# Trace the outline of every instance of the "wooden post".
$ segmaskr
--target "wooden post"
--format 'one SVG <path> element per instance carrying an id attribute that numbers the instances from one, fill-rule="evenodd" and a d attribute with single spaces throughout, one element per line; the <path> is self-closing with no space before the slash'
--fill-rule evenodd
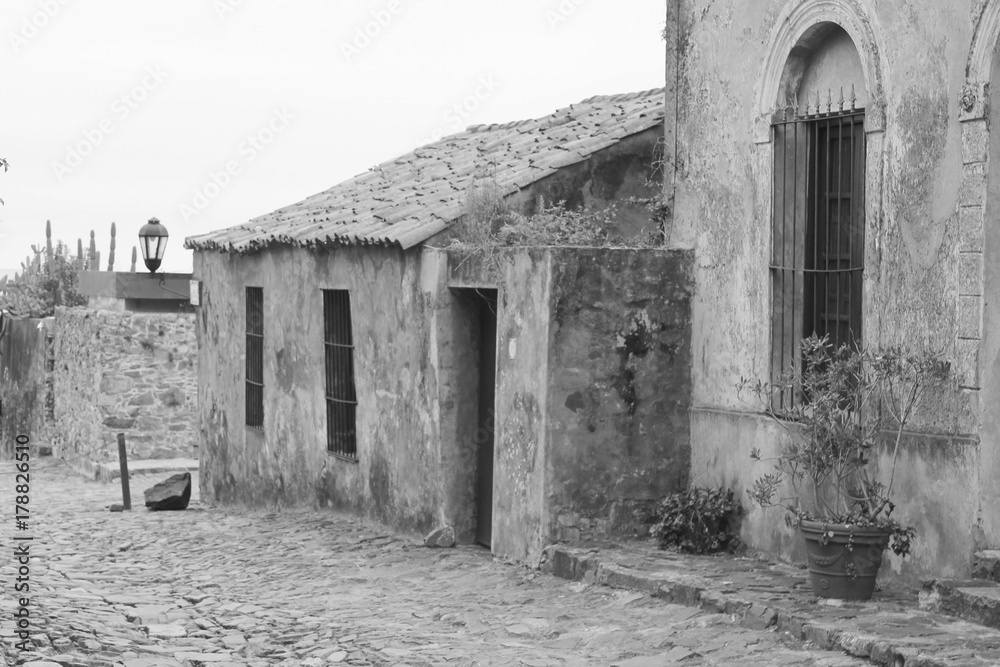
<path id="1" fill-rule="evenodd" d="M 124 433 L 117 433 L 117 439 L 119 452 L 121 480 L 123 497 L 123 509 L 130 510 L 131 506 L 128 471 L 125 438 Z"/>

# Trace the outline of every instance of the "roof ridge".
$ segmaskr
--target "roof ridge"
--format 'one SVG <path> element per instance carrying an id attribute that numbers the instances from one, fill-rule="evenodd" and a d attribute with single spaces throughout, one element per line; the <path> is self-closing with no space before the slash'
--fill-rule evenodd
<path id="1" fill-rule="evenodd" d="M 593 96 L 557 109 L 551 113 L 544 116 L 501 123 L 483 124 L 477 124 L 469 125 L 466 129 L 466 133 L 475 133 L 494 130 L 509 129 L 525 124 L 538 121 L 557 116 L 579 105 L 586 104 L 592 104 L 603 101 L 615 102 L 636 99 L 664 92 L 666 87 L 661 87 L 625 93 L 598 95 Z"/>

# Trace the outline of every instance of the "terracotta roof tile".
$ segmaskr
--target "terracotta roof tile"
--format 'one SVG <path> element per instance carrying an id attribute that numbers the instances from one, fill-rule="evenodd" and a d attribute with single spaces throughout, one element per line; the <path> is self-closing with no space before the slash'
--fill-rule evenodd
<path id="1" fill-rule="evenodd" d="M 656 126 L 664 121 L 663 88 L 635 93 L 593 97 L 538 119 L 474 126 L 386 162 L 316 195 L 233 227 L 186 238 L 185 248 L 245 253 L 273 245 L 311 245 L 337 243 L 395 244 L 408 249 L 439 233 L 462 214 L 465 192 L 473 180 L 494 172 L 504 192 L 510 194 L 631 135 Z"/>

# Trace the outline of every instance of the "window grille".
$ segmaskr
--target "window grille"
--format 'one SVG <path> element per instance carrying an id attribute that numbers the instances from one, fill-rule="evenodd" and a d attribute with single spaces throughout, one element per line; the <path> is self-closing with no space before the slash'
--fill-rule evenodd
<path id="1" fill-rule="evenodd" d="M 824 111 L 817 96 L 815 108 L 808 104 L 801 116 L 796 108 L 784 110 L 773 120 L 774 162 L 771 275 L 772 279 L 772 377 L 776 379 L 801 372 L 801 340 L 811 335 L 828 336 L 832 345 L 860 345 L 862 328 L 862 287 L 864 263 L 864 219 L 865 155 L 864 111 L 854 108 L 853 91 L 849 109 L 844 109 L 843 93 L 837 110 L 830 94 Z M 790 408 L 796 399 L 793 393 L 775 397 L 775 409 Z"/>
<path id="2" fill-rule="evenodd" d="M 325 374 L 327 422 L 327 449 L 330 453 L 356 461 L 357 454 L 356 439 L 356 413 L 357 401 L 354 375 L 352 326 L 349 293 L 345 290 L 323 290 L 324 312 Z"/>
<path id="3" fill-rule="evenodd" d="M 262 431 L 264 414 L 263 395 L 263 291 L 260 287 L 246 287 L 246 426 Z"/>

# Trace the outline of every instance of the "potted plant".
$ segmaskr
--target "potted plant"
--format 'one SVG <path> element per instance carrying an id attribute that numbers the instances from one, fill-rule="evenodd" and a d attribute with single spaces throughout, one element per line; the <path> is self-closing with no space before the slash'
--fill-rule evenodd
<path id="1" fill-rule="evenodd" d="M 747 493 L 760 507 L 781 506 L 788 510 L 787 523 L 798 528 L 806 543 L 810 577 L 816 596 L 863 600 L 871 597 L 884 550 L 890 544 L 894 553 L 906 557 L 915 534 L 912 526 L 902 524 L 891 515 L 895 507 L 892 498 L 895 468 L 904 429 L 925 389 L 946 379 L 951 367 L 935 353 L 909 354 L 897 348 L 880 351 L 833 344 L 814 335 L 801 342 L 801 371 L 788 374 L 771 383 L 741 379 L 738 390 L 753 395 L 766 413 L 791 436 L 779 454 L 771 459 L 774 470 L 757 479 Z M 891 446 L 891 464 L 878 469 L 876 457 L 884 444 Z M 757 448 L 750 453 L 755 461 L 763 461 Z M 780 494 L 790 487 L 794 493 L 789 498 Z"/>

